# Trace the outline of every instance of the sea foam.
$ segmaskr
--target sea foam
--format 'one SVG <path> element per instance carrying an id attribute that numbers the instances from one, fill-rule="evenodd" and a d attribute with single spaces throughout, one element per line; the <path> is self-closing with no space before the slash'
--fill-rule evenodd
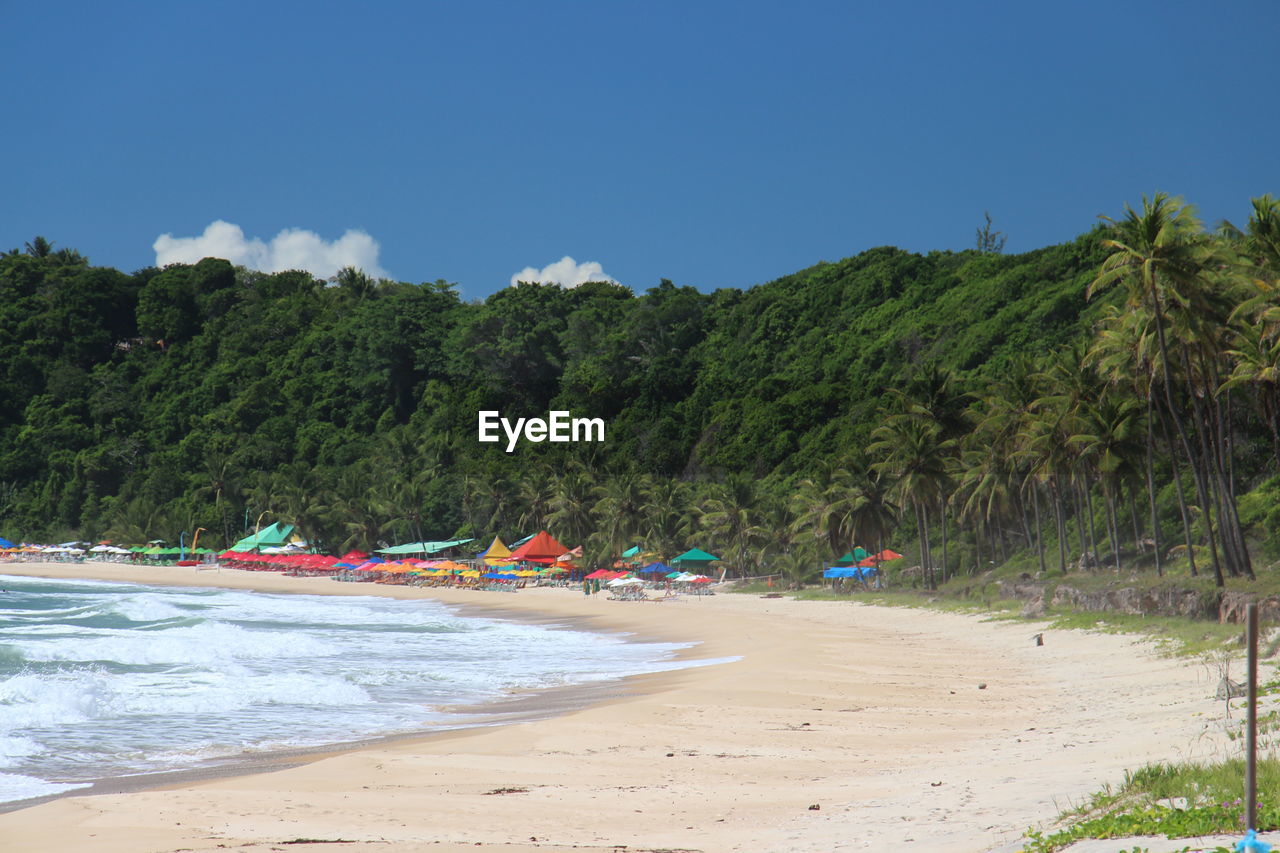
<path id="1" fill-rule="evenodd" d="M 546 626 L 459 617 L 436 602 L 356 596 L 271 595 L 222 590 L 162 588 L 85 581 L 63 582 L 8 577 L 0 622 L 0 802 L 56 794 L 104 777 L 187 767 L 198 762 L 285 747 L 307 747 L 460 724 L 441 707 L 497 700 L 511 691 L 581 683 L 691 665 L 674 659 L 678 644 L 628 642 L 625 638 Z"/>

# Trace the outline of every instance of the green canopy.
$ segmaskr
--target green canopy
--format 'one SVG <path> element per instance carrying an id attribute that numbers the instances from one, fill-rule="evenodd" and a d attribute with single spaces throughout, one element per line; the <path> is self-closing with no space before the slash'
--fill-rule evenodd
<path id="1" fill-rule="evenodd" d="M 471 538 L 457 540 L 422 542 L 409 543 L 377 550 L 377 553 L 387 555 L 424 554 L 432 554 L 475 541 Z"/>
<path id="2" fill-rule="evenodd" d="M 850 566 L 871 556 L 870 553 L 860 546 L 859 546 L 837 559 L 835 565 L 840 566 Z"/>
<path id="3" fill-rule="evenodd" d="M 677 557 L 672 560 L 672 566 L 678 566 L 683 563 L 707 563 L 721 559 L 698 548 L 693 548 Z"/>
<path id="4" fill-rule="evenodd" d="M 241 540 L 233 545 L 229 550 L 244 552 L 266 547 L 279 547 L 285 545 L 294 529 L 293 525 L 275 523 Z"/>
<path id="5" fill-rule="evenodd" d="M 628 558 L 636 556 L 641 553 L 641 549 L 638 545 L 630 548 L 622 552 L 621 557 L 624 558 Z"/>

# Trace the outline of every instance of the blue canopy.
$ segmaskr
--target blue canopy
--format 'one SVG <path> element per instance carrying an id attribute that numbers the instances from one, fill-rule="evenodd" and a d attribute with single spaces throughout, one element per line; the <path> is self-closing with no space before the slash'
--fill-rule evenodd
<path id="1" fill-rule="evenodd" d="M 14 543 L 0 536 L 0 548 L 11 548 L 15 547 Z"/>
<path id="2" fill-rule="evenodd" d="M 877 571 L 874 567 L 868 567 L 862 568 L 854 566 L 855 567 L 835 567 L 826 569 L 823 574 L 824 578 L 855 578 L 860 579 L 874 576 Z"/>
<path id="3" fill-rule="evenodd" d="M 672 571 L 671 567 L 660 562 L 654 562 L 638 570 L 640 573 L 666 574 Z"/>

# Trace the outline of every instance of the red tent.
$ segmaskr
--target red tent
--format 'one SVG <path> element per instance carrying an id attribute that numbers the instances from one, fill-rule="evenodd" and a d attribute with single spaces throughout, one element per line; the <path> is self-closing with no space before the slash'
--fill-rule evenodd
<path id="1" fill-rule="evenodd" d="M 902 555 L 890 549 L 886 549 L 875 555 L 874 559 L 881 561 L 885 561 L 902 558 Z"/>
<path id="2" fill-rule="evenodd" d="M 565 553 L 568 549 L 557 541 L 544 530 L 512 552 L 510 559 L 521 561 L 551 564 L 561 555 Z"/>

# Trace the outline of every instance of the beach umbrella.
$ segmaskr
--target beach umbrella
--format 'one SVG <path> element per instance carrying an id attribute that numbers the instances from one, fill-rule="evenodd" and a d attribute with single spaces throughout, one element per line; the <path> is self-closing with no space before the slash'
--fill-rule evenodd
<path id="1" fill-rule="evenodd" d="M 874 559 L 878 561 L 885 561 L 897 559 L 900 559 L 904 556 L 890 549 L 885 549 L 874 556 Z"/>

